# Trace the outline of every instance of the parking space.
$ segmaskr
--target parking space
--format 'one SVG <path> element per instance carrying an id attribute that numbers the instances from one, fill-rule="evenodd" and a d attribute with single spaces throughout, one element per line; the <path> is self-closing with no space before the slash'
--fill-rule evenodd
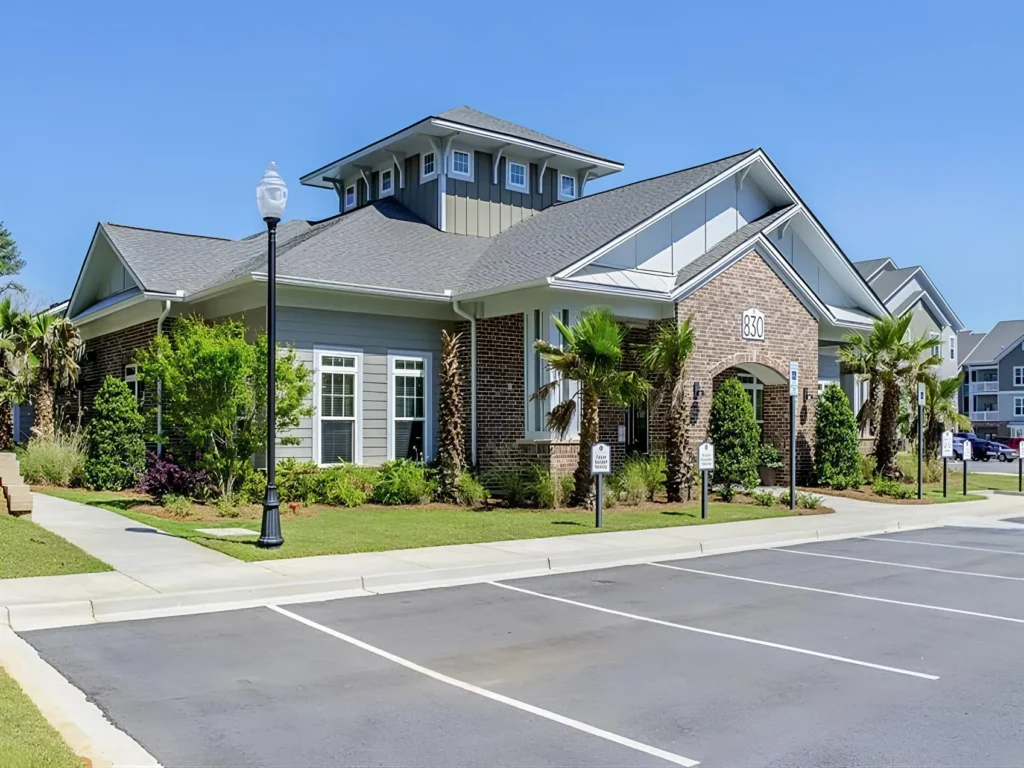
<path id="1" fill-rule="evenodd" d="M 1024 691 L 1024 676 L 1017 663 L 1024 627 L 1024 531 L 945 528 L 866 538 L 391 595 L 25 633 L 37 650 L 165 765 L 631 765 L 1016 764 L 1024 750 L 1017 714 Z"/>

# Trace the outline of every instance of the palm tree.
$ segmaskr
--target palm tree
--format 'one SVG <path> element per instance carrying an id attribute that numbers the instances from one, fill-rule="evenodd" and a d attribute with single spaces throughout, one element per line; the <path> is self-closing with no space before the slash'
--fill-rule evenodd
<path id="1" fill-rule="evenodd" d="M 54 412 L 55 396 L 58 389 L 68 387 L 77 382 L 80 368 L 78 363 L 84 348 L 84 343 L 76 326 L 67 318 L 46 314 L 37 314 L 28 324 L 26 333 L 28 351 L 37 362 L 33 386 L 35 413 L 34 433 L 41 437 L 50 438 L 54 437 Z"/>
<path id="2" fill-rule="evenodd" d="M 970 420 L 959 412 L 956 400 L 962 383 L 962 374 L 941 380 L 932 372 L 922 378 L 926 391 L 926 400 L 924 412 L 924 454 L 929 460 L 938 458 L 943 431 L 961 427 L 970 428 Z M 915 413 L 913 428 L 916 436 L 917 421 Z"/>
<path id="3" fill-rule="evenodd" d="M 656 380 L 659 403 L 668 401 L 668 418 L 666 442 L 666 492 L 669 503 L 682 501 L 682 487 L 686 487 L 688 501 L 692 490 L 692 458 L 689 454 L 687 442 L 687 429 L 688 415 L 686 406 L 685 365 L 694 347 L 694 336 L 690 316 L 681 325 L 674 322 L 662 325 L 655 339 L 643 349 L 642 356 L 644 368 Z"/>
<path id="4" fill-rule="evenodd" d="M 934 343 L 932 339 L 923 336 L 915 340 L 907 338 L 913 316 L 909 311 L 899 317 L 887 317 L 875 320 L 870 334 L 865 336 L 852 332 L 847 334 L 838 354 L 839 359 L 847 371 L 866 376 L 870 382 L 868 402 L 862 407 L 859 418 L 862 425 L 873 419 L 874 414 L 878 413 L 875 452 L 877 473 L 888 478 L 896 477 L 898 471 L 896 460 L 899 438 L 899 423 L 901 395 L 923 377 L 928 369 L 940 363 L 939 357 L 924 355 Z"/>
<path id="5" fill-rule="evenodd" d="M 578 393 L 552 408 L 547 419 L 548 428 L 564 436 L 572 426 L 578 407 L 580 415 L 579 456 L 574 475 L 574 489 L 571 504 L 590 506 L 593 498 L 589 465 L 591 446 L 598 441 L 598 411 L 601 400 L 615 405 L 627 406 L 643 400 L 650 388 L 649 383 L 636 372 L 619 370 L 623 355 L 622 345 L 627 330 L 617 322 L 609 309 L 596 307 L 584 310 L 575 325 L 568 327 L 555 316 L 553 320 L 562 337 L 563 345 L 557 346 L 543 340 L 536 341 L 534 347 L 551 369 L 559 374 L 559 378 L 541 386 L 531 398 L 544 400 L 565 381 L 578 382 Z"/>
<path id="6" fill-rule="evenodd" d="M 29 315 L 14 309 L 10 297 L 0 300 L 0 450 L 9 450 L 13 447 L 14 439 L 13 406 L 28 399 L 31 380 L 36 362 L 28 350 L 26 331 L 31 319 Z"/>

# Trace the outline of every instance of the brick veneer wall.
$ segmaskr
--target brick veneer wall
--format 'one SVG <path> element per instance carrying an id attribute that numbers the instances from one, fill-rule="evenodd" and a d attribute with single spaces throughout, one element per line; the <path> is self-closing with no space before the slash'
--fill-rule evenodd
<path id="1" fill-rule="evenodd" d="M 514 314 L 491 318 L 477 320 L 477 427 L 478 461 L 484 471 L 515 460 L 519 450 L 518 442 L 524 437 L 524 332 L 523 314 Z M 466 438 L 470 439 L 469 409 L 471 404 L 469 355 L 470 351 L 468 322 L 465 326 L 465 342 L 460 350 L 465 362 L 462 373 L 464 384 L 463 396 L 466 419 Z M 467 457 L 472 454 L 467 443 Z"/>
<path id="2" fill-rule="evenodd" d="M 799 362 L 801 392 L 797 430 L 797 472 L 799 481 L 807 480 L 811 468 L 817 384 L 818 329 L 816 320 L 756 251 L 752 251 L 677 305 L 676 316 L 680 322 L 692 314 L 695 339 L 694 352 L 687 367 L 686 391 L 691 400 L 691 424 L 689 438 L 691 449 L 706 436 L 715 377 L 728 369 L 746 363 L 759 363 L 775 370 L 784 378 L 788 378 L 789 361 Z M 788 385 L 768 386 L 764 390 L 765 438 L 787 455 L 789 449 Z M 754 306 L 765 314 L 765 342 L 744 341 L 741 337 L 741 312 Z M 700 382 L 705 395 L 696 402 L 692 402 L 693 382 Z M 807 403 L 802 403 L 802 391 L 806 387 L 811 395 Z M 788 481 L 788 463 L 780 475 Z"/>
<path id="3" fill-rule="evenodd" d="M 82 410 L 81 418 L 83 425 L 87 423 L 94 399 L 104 379 L 108 375 L 121 379 L 124 375 L 124 367 L 132 362 L 134 355 L 137 350 L 146 346 L 155 338 L 157 321 L 152 320 L 86 341 L 85 355 L 82 362 L 79 382 Z M 170 330 L 172 319 L 168 318 L 164 324 L 164 333 Z"/>

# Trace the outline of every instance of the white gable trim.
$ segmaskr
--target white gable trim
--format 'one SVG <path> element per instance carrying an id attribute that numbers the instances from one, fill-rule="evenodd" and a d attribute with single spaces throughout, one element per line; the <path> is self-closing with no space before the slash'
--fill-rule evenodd
<path id="1" fill-rule="evenodd" d="M 67 316 L 74 317 L 77 313 L 77 301 L 84 276 L 89 268 L 95 249 L 97 238 L 101 234 L 141 293 L 145 291 L 145 286 L 136 273 L 130 266 L 114 243 L 107 234 L 102 223 L 98 223 L 94 232 L 87 253 L 68 303 Z"/>
<path id="2" fill-rule="evenodd" d="M 864 276 L 865 281 L 869 283 L 884 270 L 886 265 L 890 263 L 893 267 L 897 267 L 895 263 L 891 258 L 885 258 L 881 264 L 876 269 L 876 270 L 868 275 Z"/>

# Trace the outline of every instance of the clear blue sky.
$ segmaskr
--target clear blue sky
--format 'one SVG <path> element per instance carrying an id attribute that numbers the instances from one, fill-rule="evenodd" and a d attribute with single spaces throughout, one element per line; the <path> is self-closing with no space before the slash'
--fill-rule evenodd
<path id="1" fill-rule="evenodd" d="M 298 176 L 429 114 L 464 103 L 626 162 L 626 171 L 587 188 L 591 191 L 697 164 L 753 146 L 764 147 L 853 260 L 891 255 L 900 265 L 923 264 L 969 328 L 986 329 L 999 319 L 1024 318 L 1021 173 L 1024 169 L 1023 3 L 901 2 L 616 2 L 470 3 L 134 2 L 124 3 L 5 3 L 0 27 L 0 214 L 29 262 L 23 278 L 39 298 L 58 300 L 69 296 L 97 220 L 205 234 L 242 236 L 260 229 L 253 189 L 269 159 L 277 160 L 290 186 L 289 217 L 321 218 L 337 212 L 334 192 L 299 187 Z"/>

